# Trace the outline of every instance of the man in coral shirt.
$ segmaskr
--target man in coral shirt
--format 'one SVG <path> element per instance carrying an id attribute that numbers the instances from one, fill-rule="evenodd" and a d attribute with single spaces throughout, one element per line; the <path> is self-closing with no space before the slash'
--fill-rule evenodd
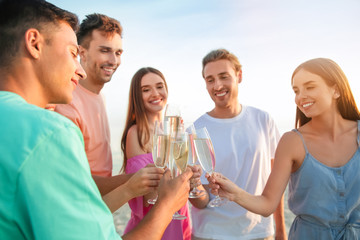
<path id="1" fill-rule="evenodd" d="M 117 234 L 112 215 L 104 203 L 94 182 L 91 177 L 84 146 L 82 133 L 71 121 L 60 115 L 44 109 L 47 104 L 68 103 L 72 100 L 72 92 L 80 79 L 87 77 L 77 58 L 79 52 L 75 31 L 78 26 L 78 19 L 75 15 L 43 0 L 0 0 L 0 9 L 0 143 L 0 240 L 63 239 L 160 239 L 172 219 L 173 213 L 186 204 L 190 187 L 188 182 L 193 173 L 189 170 L 172 180 L 169 170 L 165 171 L 158 189 L 158 201 L 141 222 L 130 232 L 121 237 Z M 135 179 L 139 172 L 116 190 L 118 194 L 111 194 L 118 201 L 134 198 L 128 193 L 135 192 L 142 188 L 131 182 L 143 182 L 143 179 Z"/>
<path id="2" fill-rule="evenodd" d="M 87 78 L 80 80 L 79 84 L 73 94 L 73 101 L 69 104 L 56 106 L 55 111 L 65 116 L 74 122 L 80 129 L 84 137 L 86 154 L 88 159 L 92 175 L 102 195 L 104 195 L 128 180 L 131 175 L 120 175 L 112 177 L 112 156 L 110 144 L 110 133 L 108 120 L 103 98 L 101 94 L 101 90 L 107 82 L 111 80 L 113 74 L 121 63 L 122 45 L 122 27 L 118 21 L 105 15 L 95 13 L 86 16 L 80 25 L 80 29 L 77 34 L 79 48 L 80 62 L 82 66 L 87 74 Z M 149 167 L 144 174 L 152 173 L 152 178 L 156 180 L 160 177 L 155 167 Z"/>

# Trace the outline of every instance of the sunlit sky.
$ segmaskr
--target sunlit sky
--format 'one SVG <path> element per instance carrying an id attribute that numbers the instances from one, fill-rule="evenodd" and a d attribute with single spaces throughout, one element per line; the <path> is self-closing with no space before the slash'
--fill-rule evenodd
<path id="1" fill-rule="evenodd" d="M 122 56 L 122 62 L 111 82 L 106 84 L 103 90 L 106 99 L 112 137 L 112 147 L 114 152 L 118 152 L 128 103 L 128 92 L 132 76 L 139 68 L 149 66 L 157 68 L 165 75 L 169 88 L 169 102 L 180 104 L 184 121 L 194 121 L 202 114 L 212 109 L 214 105 L 207 92 L 201 74 L 201 60 L 209 51 L 219 48 L 225 48 L 237 55 L 243 67 L 243 80 L 239 87 L 239 98 L 241 103 L 258 107 L 270 113 L 275 120 L 281 133 L 293 129 L 295 114 L 294 96 L 290 80 L 293 70 L 301 63 L 312 58 L 323 57 L 330 58 L 339 64 L 348 78 L 357 104 L 360 105 L 360 0 L 304 0 L 300 1 L 286 0 L 186 0 L 179 1 L 152 0 L 95 0 L 48 0 L 52 3 L 77 14 L 81 21 L 88 13 L 102 13 L 119 20 L 124 28 L 123 37 L 124 52 Z"/>

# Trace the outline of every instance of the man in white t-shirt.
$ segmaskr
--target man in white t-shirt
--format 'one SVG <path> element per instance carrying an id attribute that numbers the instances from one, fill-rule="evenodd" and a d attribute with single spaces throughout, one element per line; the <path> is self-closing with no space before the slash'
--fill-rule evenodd
<path id="1" fill-rule="evenodd" d="M 241 66 L 236 56 L 224 49 L 217 49 L 204 56 L 202 73 L 205 80 L 207 90 L 215 105 L 214 109 L 206 113 L 196 120 L 194 124 L 196 128 L 206 127 L 211 137 L 215 152 L 216 160 L 215 171 L 221 173 L 251 194 L 261 194 L 264 188 L 272 167 L 275 151 L 279 138 L 278 130 L 273 119 L 265 112 L 256 108 L 240 104 L 238 98 L 238 85 L 242 80 L 242 73 Z M 214 196 L 209 193 L 207 184 L 203 184 L 208 194 L 198 199 L 191 199 L 192 206 L 193 239 L 275 239 L 287 239 L 285 229 L 283 207 L 283 198 L 274 215 L 276 226 L 276 235 L 272 216 L 266 218 L 250 212 L 230 201 L 218 207 L 211 207 L 207 204 Z M 203 176 L 202 183 L 207 182 Z"/>

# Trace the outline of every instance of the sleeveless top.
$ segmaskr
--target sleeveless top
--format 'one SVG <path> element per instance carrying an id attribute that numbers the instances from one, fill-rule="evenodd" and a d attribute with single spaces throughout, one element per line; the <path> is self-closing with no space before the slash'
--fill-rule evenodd
<path id="1" fill-rule="evenodd" d="M 289 208 L 296 216 L 289 233 L 289 239 L 306 239 L 329 240 L 334 239 L 355 240 L 360 239 L 360 121 L 358 121 L 358 135 L 357 137 L 358 149 L 349 161 L 344 166 L 335 168 L 327 166 L 318 161 L 309 153 L 302 135 L 299 131 L 293 130 L 301 137 L 306 153 L 304 160 L 300 168 L 296 172 L 291 174 L 289 185 L 289 193 L 288 202 Z"/>
<path id="2" fill-rule="evenodd" d="M 192 230 L 191 228 L 190 215 L 187 202 L 186 205 L 179 210 L 179 214 L 187 216 L 187 218 L 183 220 L 172 220 L 166 229 L 162 237 L 162 240 L 191 240 L 191 234 Z M 131 216 L 125 229 L 124 234 L 132 230 L 144 217 L 148 213 L 152 207 L 152 205 L 145 207 L 143 203 L 143 197 L 132 198 L 128 203 L 131 210 Z M 135 156 L 127 160 L 127 165 L 125 171 L 127 173 L 134 173 L 143 168 L 148 164 L 153 163 L 152 153 L 148 153 Z"/>

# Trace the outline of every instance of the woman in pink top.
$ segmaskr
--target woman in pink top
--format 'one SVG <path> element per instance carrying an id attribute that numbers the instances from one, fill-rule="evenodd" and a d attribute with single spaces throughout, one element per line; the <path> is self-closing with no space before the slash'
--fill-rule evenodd
<path id="1" fill-rule="evenodd" d="M 134 173 L 150 164 L 153 164 L 152 153 L 152 134 L 155 120 L 162 120 L 162 112 L 167 102 L 168 90 L 166 82 L 162 73 L 156 69 L 149 67 L 138 69 L 132 79 L 129 94 L 129 103 L 126 123 L 121 142 L 121 146 L 124 154 L 124 162 L 122 168 L 127 173 Z M 163 239 L 174 240 L 191 239 L 191 233 L 190 216 L 188 208 L 188 203 L 184 207 L 179 210 L 180 214 L 187 216 L 186 220 L 173 220 L 168 226 L 162 238 Z M 131 209 L 131 217 L 125 229 L 124 234 L 133 229 L 148 212 L 152 206 L 147 203 L 147 199 L 154 198 L 156 194 L 151 193 L 142 197 L 135 198 L 129 201 L 129 205 Z"/>

